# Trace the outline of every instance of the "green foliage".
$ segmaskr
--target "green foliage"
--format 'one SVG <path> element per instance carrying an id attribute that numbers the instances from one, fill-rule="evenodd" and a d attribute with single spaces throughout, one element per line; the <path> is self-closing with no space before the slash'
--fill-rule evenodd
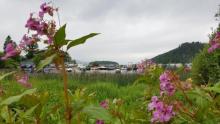
<path id="1" fill-rule="evenodd" d="M 71 57 L 68 52 L 64 52 L 64 61 L 67 62 L 72 62 L 73 61 Z"/>
<path id="2" fill-rule="evenodd" d="M 98 107 L 91 105 L 89 106 L 83 107 L 85 108 L 81 111 L 84 113 L 90 116 L 95 119 L 105 120 L 106 121 L 110 121 L 111 120 L 111 116 L 106 109 L 103 108 L 99 106 L 100 107 Z"/>
<path id="3" fill-rule="evenodd" d="M 106 82 L 114 76 L 109 73 L 109 79 L 107 76 L 103 77 L 103 75 L 97 76 L 99 75 L 85 75 L 85 74 L 70 76 L 69 79 L 69 92 L 71 100 L 71 105 L 73 108 L 73 116 L 72 123 L 78 123 L 79 121 L 82 123 L 95 123 L 96 119 L 100 119 L 105 120 L 105 123 L 121 123 L 120 118 L 123 123 L 136 123 L 140 124 L 149 123 L 151 115 L 147 112 L 146 107 L 149 102 L 152 95 L 158 95 L 159 93 L 158 78 L 162 70 L 159 68 L 151 72 L 151 74 L 146 75 L 150 82 L 140 82 L 134 85 L 128 84 L 121 85 L 117 80 L 111 80 L 111 82 Z M 57 123 L 64 123 L 64 118 L 63 114 L 64 108 L 62 105 L 63 95 L 61 80 L 62 81 L 61 76 L 53 74 L 49 75 L 40 75 L 31 76 L 31 81 L 38 90 L 38 92 L 33 94 L 25 95 L 19 100 L 15 100 L 9 107 L 10 111 L 12 105 L 15 110 L 16 107 L 16 113 L 19 113 L 19 122 L 24 122 L 31 123 L 35 118 L 40 118 L 41 122 L 50 124 Z M 198 87 L 185 93 L 193 103 L 192 106 L 184 100 L 184 95 L 179 91 L 173 99 L 181 100 L 190 111 L 196 110 L 196 112 L 193 119 L 181 112 L 176 115 L 172 123 L 200 123 L 202 124 L 215 123 L 219 122 L 219 116 L 218 111 L 215 106 L 220 106 L 220 98 L 218 94 L 219 90 L 219 84 L 217 84 L 212 87 L 207 87 L 203 89 Z M 5 78 L 2 84 L 7 89 L 9 97 L 11 91 L 16 91 L 20 92 L 23 90 L 19 85 L 15 84 L 11 81 L 13 80 Z M 108 111 L 98 106 L 99 102 L 104 100 L 108 98 L 110 103 Z M 4 120 L 8 119 L 7 114 L 4 114 Z M 7 107 L 3 107 L 1 111 L 6 111 Z M 124 80 L 129 82 L 130 78 L 125 78 Z M 116 78 L 123 78 L 123 75 L 120 75 Z M 24 113 L 29 113 L 26 117 Z M 26 109 L 20 109 L 21 106 Z M 7 84 L 13 83 L 12 86 Z M 98 78 L 95 80 L 92 78 Z M 102 79 L 107 78 L 107 80 Z M 18 93 L 13 92 L 14 94 Z"/>
<path id="4" fill-rule="evenodd" d="M 151 85 L 158 85 L 159 83 L 158 78 L 159 80 L 160 75 L 163 73 L 164 69 L 160 67 L 156 66 L 154 66 L 156 67 L 150 70 L 146 70 L 144 74 L 139 78 L 135 81 L 135 84 L 140 83 L 145 83 Z"/>
<path id="5" fill-rule="evenodd" d="M 39 50 L 38 48 L 38 44 L 36 43 L 26 46 L 29 48 L 26 50 L 27 55 L 26 53 L 25 57 L 27 57 L 24 59 L 32 59 L 36 54 Z"/>
<path id="6" fill-rule="evenodd" d="M 37 89 L 31 89 L 29 90 L 28 90 L 21 94 L 16 96 L 12 96 L 0 102 L 0 106 L 5 105 L 9 105 L 15 102 L 17 102 L 23 97 L 26 95 L 31 94 L 37 91 L 35 90 Z"/>
<path id="7" fill-rule="evenodd" d="M 213 53 L 208 53 L 208 46 L 206 46 L 194 59 L 192 65 L 192 77 L 194 82 L 197 83 L 202 84 L 213 83 L 217 83 L 220 79 L 220 52 L 219 50 Z"/>
<path id="8" fill-rule="evenodd" d="M 112 121 L 111 113 L 106 111 L 99 107 L 99 102 L 107 98 L 112 100 L 116 98 L 120 98 L 124 100 L 124 104 L 122 112 L 130 113 L 130 109 L 138 105 L 139 101 L 144 95 L 145 84 L 130 85 L 138 76 L 130 74 L 129 75 L 103 74 L 100 75 L 96 74 L 84 75 L 86 74 L 77 74 L 69 77 L 69 87 L 70 95 L 72 103 L 73 111 L 73 122 L 78 123 L 76 122 L 79 115 L 81 122 L 90 123 L 94 123 L 98 119 L 108 120 L 108 122 L 117 122 L 120 120 L 114 118 Z M 31 76 L 30 82 L 38 89 L 38 93 L 31 95 L 27 95 L 21 99 L 17 105 L 22 106 L 29 109 L 37 105 L 37 107 L 32 114 L 32 117 L 38 117 L 37 111 L 41 109 L 40 116 L 42 123 L 46 123 L 51 124 L 59 122 L 62 123 L 64 122 L 63 112 L 64 110 L 62 100 L 63 102 L 63 93 L 62 79 L 60 75 L 56 74 L 46 75 L 42 75 L 40 74 Z M 21 92 L 24 90 L 20 85 L 15 83 L 13 80 L 4 78 L 2 85 L 7 89 L 7 96 L 12 96 Z M 44 92 L 48 92 L 49 97 L 44 97 Z M 41 102 L 46 100 L 46 104 Z M 131 117 L 127 115 L 127 119 Z M 11 92 L 15 90 L 17 92 Z M 38 97 L 40 93 L 40 97 Z"/>
<path id="9" fill-rule="evenodd" d="M 6 73 L 0 76 L 0 81 L 4 79 L 6 77 L 11 75 L 15 73 L 15 71 L 7 73 Z"/>
<path id="10" fill-rule="evenodd" d="M 71 41 L 67 46 L 67 50 L 77 45 L 78 45 L 82 44 L 86 42 L 86 40 L 99 34 L 100 33 L 93 33 L 89 34 L 80 38 L 73 40 L 68 40 Z"/>
<path id="11" fill-rule="evenodd" d="M 66 36 L 65 30 L 66 28 L 66 24 L 62 26 L 55 34 L 54 39 L 54 43 L 55 45 L 60 47 L 67 44 L 67 41 L 65 40 Z"/>
<path id="12" fill-rule="evenodd" d="M 215 92 L 216 93 L 220 93 L 220 82 L 216 83 L 214 86 L 210 87 L 206 87 L 205 89 L 209 91 Z"/>
<path id="13" fill-rule="evenodd" d="M 40 122 L 40 118 L 44 119 L 40 116 L 43 115 L 43 111 L 41 110 L 46 107 L 45 104 L 48 98 L 48 94 L 47 93 L 43 93 L 39 94 L 36 89 L 30 89 L 25 91 L 19 95 L 14 96 L 10 96 L 7 98 L 6 98 L 1 102 L 0 103 L 0 107 L 1 113 L 3 112 L 4 114 L 1 114 L 0 119 L 0 123 L 6 123 L 4 122 L 11 123 L 32 123 L 36 121 Z"/>
<path id="14" fill-rule="evenodd" d="M 49 64 L 53 62 L 54 58 L 58 55 L 56 54 L 52 54 L 52 55 L 48 57 L 43 60 L 41 60 L 37 68 L 37 71 L 40 71 L 42 69 L 44 69 L 42 68 Z"/>

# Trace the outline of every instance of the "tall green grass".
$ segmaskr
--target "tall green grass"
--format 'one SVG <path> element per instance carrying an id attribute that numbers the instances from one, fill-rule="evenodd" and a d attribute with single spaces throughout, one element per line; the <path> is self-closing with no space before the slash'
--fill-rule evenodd
<path id="1" fill-rule="evenodd" d="M 85 74 L 69 74 L 68 86 L 70 91 L 73 92 L 78 88 L 87 88 L 86 93 L 95 93 L 97 102 L 99 102 L 103 100 L 108 98 L 109 99 L 120 98 L 126 101 L 125 103 L 129 104 L 142 96 L 143 96 L 144 90 L 146 88 L 144 84 L 133 85 L 133 83 L 138 77 L 138 75 L 134 74 L 89 74 L 83 73 Z M 56 74 L 35 74 L 30 76 L 30 81 L 33 85 L 33 88 L 38 88 L 36 89 L 40 92 L 48 92 L 50 96 L 49 103 L 54 104 L 52 103 L 57 103 L 62 102 L 63 94 L 63 87 L 62 78 L 60 75 Z M 2 81 L 2 84 L 4 88 L 7 95 L 13 95 L 18 94 L 22 92 L 26 89 L 16 82 L 12 77 L 9 77 Z"/>

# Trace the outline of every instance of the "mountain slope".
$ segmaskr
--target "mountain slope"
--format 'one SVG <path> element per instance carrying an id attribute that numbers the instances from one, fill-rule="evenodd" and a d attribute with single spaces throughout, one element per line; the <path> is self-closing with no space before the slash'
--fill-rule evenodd
<path id="1" fill-rule="evenodd" d="M 164 63 L 162 64 L 173 63 L 191 63 L 192 61 L 192 60 L 197 53 L 202 49 L 203 49 L 203 48 L 205 44 L 203 43 L 197 42 L 187 43 L 189 42 L 181 44 L 178 48 L 171 50 L 163 54 L 157 56 L 151 59 L 154 61 L 158 63 Z"/>

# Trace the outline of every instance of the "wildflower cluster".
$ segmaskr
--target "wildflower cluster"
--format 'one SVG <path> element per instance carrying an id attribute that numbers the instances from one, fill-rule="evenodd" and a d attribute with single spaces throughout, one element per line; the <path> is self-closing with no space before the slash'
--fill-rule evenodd
<path id="1" fill-rule="evenodd" d="M 168 122 L 176 115 L 174 111 L 174 107 L 176 111 L 180 112 L 179 111 L 185 110 L 184 106 L 178 103 L 182 103 L 179 100 L 171 98 L 177 91 L 177 90 L 181 91 L 184 95 L 183 95 L 190 104 L 191 104 L 191 102 L 185 93 L 185 91 L 193 89 L 192 88 L 192 81 L 190 78 L 185 81 L 180 81 L 179 76 L 174 73 L 174 72 L 167 70 L 165 72 L 161 74 L 159 78 L 160 82 L 160 97 L 154 96 L 151 98 L 151 102 L 148 105 L 148 110 L 151 111 L 152 111 L 152 117 L 151 122 L 154 123 L 163 123 Z"/>
<path id="2" fill-rule="evenodd" d="M 35 44 L 39 41 L 43 40 L 49 45 L 53 43 L 53 38 L 55 34 L 56 30 L 56 24 L 54 20 L 45 20 L 44 17 L 47 13 L 49 16 L 53 16 L 55 11 L 56 11 L 59 9 L 51 7 L 50 3 L 44 3 L 40 6 L 40 10 L 38 14 L 36 15 L 33 14 L 35 13 L 31 13 L 29 18 L 26 23 L 25 27 L 28 29 L 28 33 L 23 36 L 18 46 L 17 46 L 12 42 L 8 42 L 10 43 L 6 44 L 6 47 L 4 51 L 5 54 L 2 58 L 1 56 L 1 60 L 6 60 L 12 57 L 16 56 L 20 54 L 22 50 L 28 50 L 29 48 L 28 46 Z M 29 88 L 32 86 L 29 82 L 28 84 L 28 76 L 29 75 L 25 74 L 22 76 L 16 76 L 16 78 L 17 82 L 26 87 Z M 46 40 L 45 38 L 46 36 Z"/>
<path id="3" fill-rule="evenodd" d="M 48 44 L 52 44 L 53 42 L 53 38 L 56 31 L 56 24 L 54 20 L 45 20 L 44 17 L 47 13 L 49 16 L 53 16 L 54 15 L 54 11 L 57 11 L 58 9 L 48 5 L 47 3 L 43 3 L 40 7 L 41 10 L 40 10 L 38 15 L 34 15 L 34 13 L 31 13 L 29 18 L 25 26 L 28 30 L 33 32 L 31 36 L 29 37 L 26 35 L 23 36 L 22 42 L 27 45 L 29 45 L 26 43 L 32 44 L 38 41 L 40 36 L 46 36 L 45 42 L 46 40 Z"/>
<path id="4" fill-rule="evenodd" d="M 208 52 L 211 53 L 215 51 L 216 49 L 220 48 L 220 32 L 217 32 L 215 37 L 213 37 L 215 38 L 211 40 L 209 44 L 210 44 L 211 47 L 208 49 Z"/>
<path id="5" fill-rule="evenodd" d="M 161 92 L 160 93 L 161 95 L 166 94 L 170 96 L 172 96 L 175 92 L 176 89 L 174 84 L 173 84 L 172 80 L 171 76 L 172 78 L 172 73 L 169 71 L 165 71 L 160 77 L 160 90 Z"/>
<path id="6" fill-rule="evenodd" d="M 7 60 L 8 58 L 13 57 L 20 54 L 22 50 L 24 50 L 28 49 L 27 45 L 28 46 L 32 45 L 38 42 L 43 37 L 41 36 L 46 36 L 45 42 L 46 40 L 48 44 L 52 44 L 53 42 L 53 37 L 55 33 L 56 29 L 56 25 L 54 20 L 44 20 L 44 15 L 47 14 L 50 16 L 53 16 L 54 11 L 57 11 L 57 9 L 53 8 L 54 7 L 48 5 L 47 3 L 43 3 L 40 8 L 42 8 L 37 16 L 36 14 L 34 18 L 34 13 L 31 13 L 29 18 L 25 26 L 28 30 L 28 34 L 25 34 L 20 42 L 18 46 L 16 46 L 12 43 L 11 42 L 6 45 L 5 54 L 1 59 L 3 60 Z M 33 32 L 30 32 L 31 31 Z"/>
<path id="7" fill-rule="evenodd" d="M 155 64 L 152 60 L 145 60 L 141 61 L 141 62 L 137 64 L 137 72 L 140 73 L 144 73 L 144 72 L 149 70 L 150 69 L 155 67 L 156 66 L 156 62 Z"/>
<path id="8" fill-rule="evenodd" d="M 151 122 L 158 122 L 162 123 L 170 121 L 170 119 L 176 114 L 173 111 L 173 105 L 170 105 L 166 103 L 163 101 L 159 100 L 157 96 L 153 96 L 151 99 L 151 101 L 148 105 L 148 109 L 149 111 L 153 111 L 152 116 Z M 160 96 L 163 97 L 167 95 L 167 96 L 171 96 L 175 93 L 176 89 L 175 85 L 173 84 L 174 78 L 171 71 L 165 71 L 160 77 Z"/>
<path id="9" fill-rule="evenodd" d="M 153 116 L 151 120 L 151 122 L 160 122 L 162 123 L 170 121 L 170 119 L 176 114 L 173 111 L 173 107 L 172 105 L 168 105 L 164 103 L 165 102 L 159 100 L 157 96 L 153 96 L 151 100 L 151 103 L 148 104 L 148 110 L 152 111 L 153 109 Z"/>

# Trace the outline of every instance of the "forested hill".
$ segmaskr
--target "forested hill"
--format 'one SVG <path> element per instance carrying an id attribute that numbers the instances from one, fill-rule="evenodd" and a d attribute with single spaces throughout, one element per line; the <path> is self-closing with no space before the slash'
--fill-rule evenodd
<path id="1" fill-rule="evenodd" d="M 158 63 L 164 63 L 162 64 L 173 63 L 191 63 L 192 61 L 192 60 L 197 53 L 202 49 L 203 49 L 203 48 L 205 44 L 203 43 L 198 42 L 194 42 L 190 43 L 186 42 L 186 43 L 181 44 L 178 48 L 174 49 L 162 54 L 157 56 L 151 59 L 154 61 Z"/>

